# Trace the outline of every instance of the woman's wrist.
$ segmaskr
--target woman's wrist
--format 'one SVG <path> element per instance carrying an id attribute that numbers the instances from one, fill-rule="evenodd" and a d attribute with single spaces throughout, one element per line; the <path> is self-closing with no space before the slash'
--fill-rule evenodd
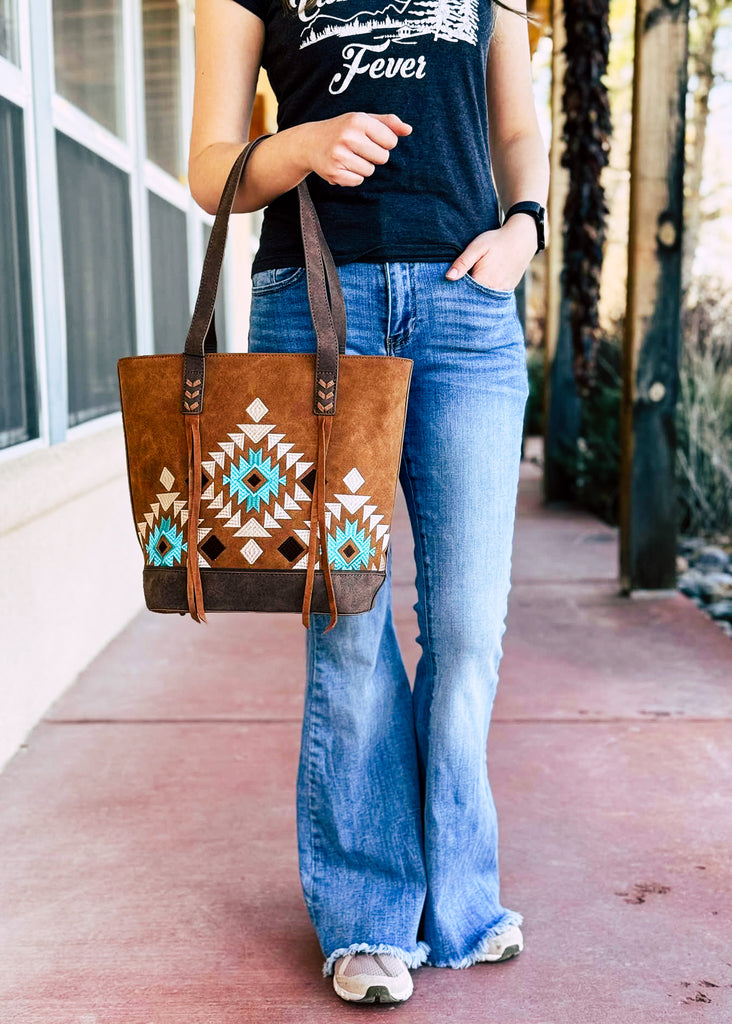
<path id="1" fill-rule="evenodd" d="M 282 137 L 287 137 L 287 163 L 293 168 L 293 176 L 297 177 L 296 185 L 313 171 L 312 144 L 314 122 L 304 122 L 277 133 Z"/>
<path id="2" fill-rule="evenodd" d="M 526 254 L 527 262 L 537 251 L 537 230 L 535 221 L 531 215 L 522 210 L 511 215 L 501 226 L 500 231 L 511 239 L 513 244 L 518 245 Z"/>

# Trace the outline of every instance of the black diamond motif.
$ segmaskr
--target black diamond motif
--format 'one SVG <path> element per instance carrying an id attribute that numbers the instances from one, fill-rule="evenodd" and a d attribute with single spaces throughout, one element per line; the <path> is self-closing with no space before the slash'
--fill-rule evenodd
<path id="1" fill-rule="evenodd" d="M 264 478 L 254 469 L 245 479 L 245 483 L 253 490 L 255 490 L 264 482 Z"/>
<path id="2" fill-rule="evenodd" d="M 200 549 L 211 561 L 215 561 L 225 549 L 225 545 L 213 534 L 206 539 L 204 543 L 200 545 Z"/>
<path id="3" fill-rule="evenodd" d="M 202 468 L 201 475 L 201 486 L 202 490 L 205 490 L 211 482 L 213 478 L 204 470 Z M 185 482 L 188 488 L 189 488 L 190 475 L 186 475 Z"/>
<path id="4" fill-rule="evenodd" d="M 354 547 L 350 541 L 344 546 L 340 549 L 346 560 L 350 561 L 356 553 L 357 553 L 358 549 Z"/>
<path id="5" fill-rule="evenodd" d="M 316 472 L 315 468 L 312 468 L 306 475 L 301 478 L 300 482 L 310 493 L 312 495 L 314 491 Z"/>
<path id="6" fill-rule="evenodd" d="M 167 537 L 163 535 L 160 538 L 156 546 L 158 552 L 163 558 L 172 548 L 172 544 L 168 541 Z"/>
<path id="7" fill-rule="evenodd" d="M 278 549 L 288 561 L 292 562 L 296 560 L 306 549 L 305 545 L 300 542 L 296 537 L 289 535 L 278 547 Z"/>

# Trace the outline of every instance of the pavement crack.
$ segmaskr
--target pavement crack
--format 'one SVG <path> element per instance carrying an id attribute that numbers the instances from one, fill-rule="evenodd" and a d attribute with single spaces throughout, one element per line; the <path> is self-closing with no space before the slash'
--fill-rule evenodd
<path id="1" fill-rule="evenodd" d="M 191 717 L 169 718 L 111 717 L 81 717 L 77 718 L 44 718 L 43 723 L 51 725 L 145 725 L 209 724 L 216 725 L 239 724 L 269 724 L 298 723 L 302 721 L 301 717 L 285 717 L 269 718 L 247 717 Z"/>

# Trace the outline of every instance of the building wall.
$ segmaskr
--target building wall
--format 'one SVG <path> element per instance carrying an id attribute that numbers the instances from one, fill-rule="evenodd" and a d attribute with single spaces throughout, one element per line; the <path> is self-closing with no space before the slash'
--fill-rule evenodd
<path id="1" fill-rule="evenodd" d="M 0 560 L 6 585 L 0 588 L 0 622 L 2 626 L 2 684 L 0 688 L 0 766 L 6 762 L 44 712 L 80 671 L 142 607 L 142 555 L 135 536 L 126 478 L 122 429 L 117 426 L 47 448 L 42 448 L 14 462 L 0 465 L 0 491 L 6 499 L 0 528 Z"/>
<path id="2" fill-rule="evenodd" d="M 145 610 L 142 586 L 143 557 L 136 535 L 129 494 L 122 423 L 119 413 L 70 432 L 72 438 L 58 444 L 37 446 L 0 461 L 0 563 L 6 583 L 0 590 L 0 770 L 54 701 L 73 683 L 79 673 L 136 614 L 153 614 Z M 228 317 L 231 327 L 229 351 L 245 351 L 249 314 L 249 269 L 252 245 L 249 216 L 232 220 L 228 245 L 232 271 Z"/>
<path id="3" fill-rule="evenodd" d="M 109 641 L 143 608 L 142 554 L 136 538 L 128 490 L 116 370 L 120 356 L 183 351 L 213 218 L 194 204 L 186 180 L 194 79 L 194 0 L 7 0 L 0 4 L 0 267 L 0 548 L 4 584 L 0 591 L 0 767 L 7 762 L 48 708 Z M 262 214 L 232 216 L 216 312 L 217 335 L 224 350 L 245 351 L 249 312 L 250 270 Z M 263 102 L 268 130 L 273 130 L 270 93 Z"/>

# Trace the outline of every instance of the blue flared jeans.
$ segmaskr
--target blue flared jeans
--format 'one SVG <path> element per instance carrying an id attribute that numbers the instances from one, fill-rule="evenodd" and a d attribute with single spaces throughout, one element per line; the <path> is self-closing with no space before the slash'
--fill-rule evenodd
<path id="1" fill-rule="evenodd" d="M 404 356 L 414 360 L 399 478 L 408 510 L 414 542 L 420 658 L 411 688 L 392 620 L 391 546 L 386 577 L 369 612 L 342 616 L 326 635 L 329 614 L 313 612 L 306 636 L 306 685 L 296 797 L 299 868 L 304 900 L 324 956 L 323 975 L 332 974 L 336 958 L 350 952 L 386 952 L 402 958 L 409 966 L 469 967 L 493 936 L 524 918 L 500 902 L 497 815 L 487 771 L 487 741 L 505 629 L 523 421 L 528 389 L 525 341 L 514 292 L 486 287 L 468 275 L 452 282 L 444 276 L 450 262 L 345 263 L 338 268 L 347 311 L 347 353 Z M 254 273 L 249 351 L 315 351 L 304 267 L 286 267 Z"/>

